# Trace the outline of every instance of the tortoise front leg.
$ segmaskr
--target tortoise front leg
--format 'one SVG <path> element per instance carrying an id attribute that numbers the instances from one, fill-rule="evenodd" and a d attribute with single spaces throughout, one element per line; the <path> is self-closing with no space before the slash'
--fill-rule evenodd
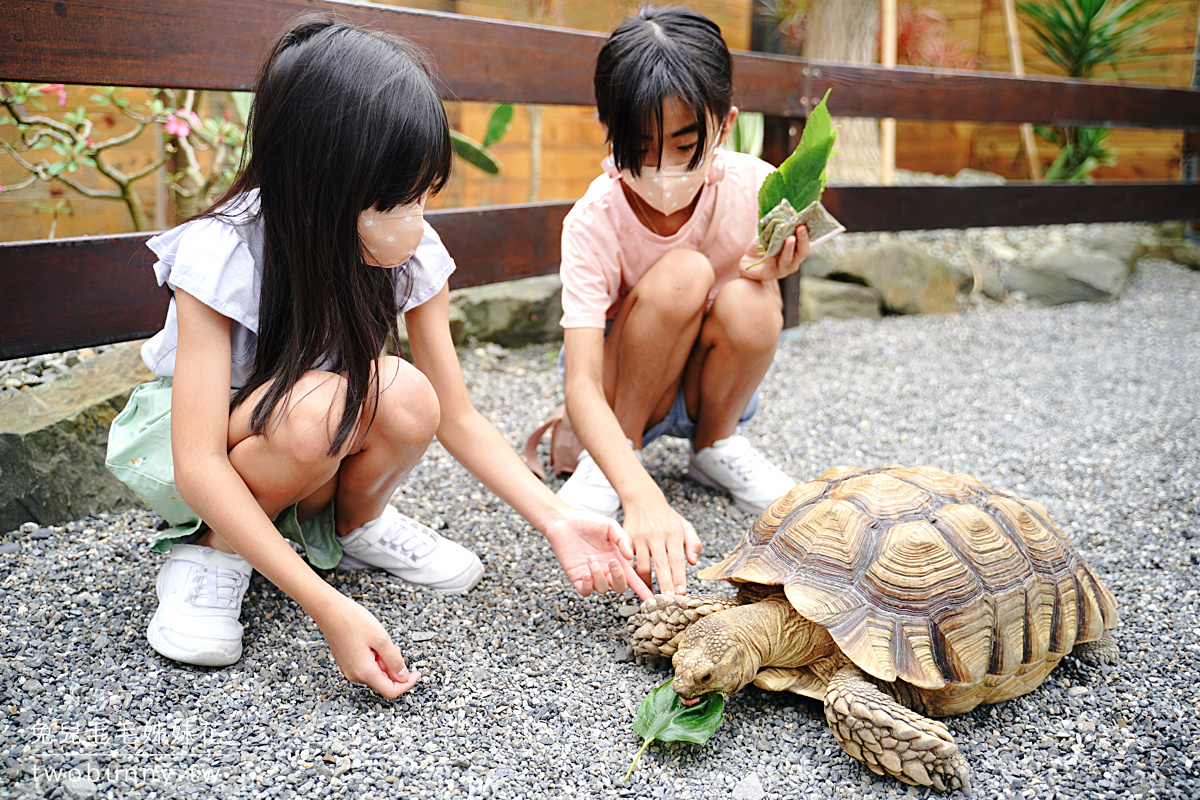
<path id="1" fill-rule="evenodd" d="M 680 635 L 695 620 L 712 613 L 740 605 L 736 597 L 709 595 L 696 595 L 672 596 L 657 594 L 642 603 L 641 608 L 626 621 L 631 648 L 639 663 L 648 662 L 650 666 L 669 665 L 677 647 Z"/>
<path id="2" fill-rule="evenodd" d="M 970 794 L 969 770 L 946 726 L 905 707 L 867 681 L 857 666 L 848 665 L 837 672 L 829 684 L 823 701 L 827 720 L 838 742 L 850 755 L 863 762 L 878 775 L 888 774 L 906 783 L 933 787 L 941 791 L 960 789 Z"/>

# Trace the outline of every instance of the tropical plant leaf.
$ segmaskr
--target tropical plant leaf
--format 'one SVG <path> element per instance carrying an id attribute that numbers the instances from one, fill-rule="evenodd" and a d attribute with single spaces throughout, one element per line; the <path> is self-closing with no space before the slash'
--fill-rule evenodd
<path id="1" fill-rule="evenodd" d="M 490 116 L 488 125 L 482 145 L 487 148 L 498 142 L 511 126 L 514 114 L 513 104 L 498 104 Z"/>
<path id="2" fill-rule="evenodd" d="M 795 209 L 802 209 L 821 197 L 825 180 L 825 170 L 836 136 L 826 104 L 829 95 L 828 91 L 809 116 L 799 142 L 794 152 L 786 158 L 776 171 L 767 177 L 759 191 L 760 218 L 765 216 L 786 198 Z"/>
<path id="3" fill-rule="evenodd" d="M 640 705 L 633 726 L 634 732 L 645 740 L 622 781 L 627 780 L 644 751 L 652 741 L 686 741 L 694 743 L 706 742 L 723 720 L 724 696 L 720 693 L 711 693 L 703 696 L 698 703 L 690 706 L 684 705 L 678 695 L 671 688 L 671 679 L 650 692 Z"/>
<path id="4" fill-rule="evenodd" d="M 458 131 L 452 129 L 450 133 L 453 150 L 461 158 L 487 173 L 494 175 L 499 173 L 501 165 L 498 161 L 482 144 Z"/>

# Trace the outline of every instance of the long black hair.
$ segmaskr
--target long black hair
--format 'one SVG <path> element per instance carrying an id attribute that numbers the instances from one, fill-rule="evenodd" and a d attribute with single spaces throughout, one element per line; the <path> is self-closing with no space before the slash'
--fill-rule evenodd
<path id="1" fill-rule="evenodd" d="M 260 68 L 249 123 L 249 156 L 239 177 L 209 214 L 230 217 L 247 191 L 258 189 L 263 239 L 259 324 L 253 372 L 230 401 L 234 408 L 264 384 L 271 384 L 251 413 L 250 428 L 254 434 L 265 434 L 274 412 L 306 371 L 319 367 L 343 375 L 347 383 L 345 409 L 328 453 L 337 454 L 352 434 L 369 400 L 378 396 L 379 386 L 373 365 L 389 333 L 397 334 L 398 279 L 411 283 L 406 268 L 386 269 L 364 263 L 357 218 L 368 207 L 384 211 L 441 190 L 449 178 L 452 157 L 448 124 L 427 57 L 402 38 L 345 24 L 326 14 L 299 17 L 276 37 Z"/>
<path id="2" fill-rule="evenodd" d="M 657 134 L 660 164 L 663 139 L 663 103 L 674 97 L 692 110 L 697 126 L 697 143 L 688 167 L 693 170 L 705 155 L 710 115 L 722 121 L 732 107 L 732 60 L 717 24 L 698 12 L 679 7 L 659 8 L 647 6 L 623 22 L 610 36 L 598 55 L 594 79 L 594 90 L 599 120 L 605 125 L 616 166 L 639 176 L 645 159 L 645 137 Z"/>

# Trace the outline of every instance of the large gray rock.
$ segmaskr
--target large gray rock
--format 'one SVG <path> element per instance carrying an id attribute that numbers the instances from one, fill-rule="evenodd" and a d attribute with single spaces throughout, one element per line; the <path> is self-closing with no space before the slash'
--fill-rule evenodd
<path id="1" fill-rule="evenodd" d="M 1090 250 L 1112 256 L 1126 265 L 1128 271 L 1132 272 L 1138 260 L 1146 253 L 1147 249 L 1140 234 L 1136 231 L 1123 226 L 1102 228 L 1086 242 L 1086 247 Z"/>
<path id="2" fill-rule="evenodd" d="M 827 274 L 814 276 L 847 280 L 867 285 L 881 298 L 884 312 L 896 314 L 933 313 L 957 313 L 956 284 L 950 267 L 946 262 L 927 253 L 918 246 L 902 241 L 888 241 L 846 255 L 837 262 Z"/>
<path id="3" fill-rule="evenodd" d="M 802 276 L 800 280 L 800 299 L 799 316 L 802 321 L 810 322 L 825 318 L 847 319 L 864 317 L 871 318 L 878 318 L 882 316 L 879 297 L 870 289 L 858 284 L 812 277 Z"/>
<path id="4" fill-rule="evenodd" d="M 1200 246 L 1195 241 L 1189 240 L 1184 240 L 1175 242 L 1171 245 L 1169 259 L 1178 263 L 1189 267 L 1194 270 L 1200 270 Z"/>
<path id="5" fill-rule="evenodd" d="M 1129 264 L 1113 255 L 1074 243 L 1061 245 L 1038 253 L 1028 264 L 1016 266 L 1008 271 L 1007 282 L 1009 290 L 1022 292 L 1030 299 L 1049 306 L 1078 302 L 1102 302 L 1116 299 L 1126 285 L 1130 271 Z"/>
<path id="6" fill-rule="evenodd" d="M 45 526 L 77 519 L 103 511 L 116 511 L 137 504 L 139 498 L 109 473 L 104 464 L 109 423 L 123 407 L 134 387 L 153 378 L 141 361 L 137 342 L 114 347 L 78 366 L 63 377 L 0 402 L 0 531 L 10 531 L 31 520 Z"/>
<path id="7" fill-rule="evenodd" d="M 559 324 L 562 316 L 561 297 L 561 281 L 557 275 L 549 275 L 452 291 L 451 303 L 461 310 L 466 320 L 465 330 L 467 335 L 482 341 L 492 341 L 507 347 L 561 340 L 562 330 Z"/>

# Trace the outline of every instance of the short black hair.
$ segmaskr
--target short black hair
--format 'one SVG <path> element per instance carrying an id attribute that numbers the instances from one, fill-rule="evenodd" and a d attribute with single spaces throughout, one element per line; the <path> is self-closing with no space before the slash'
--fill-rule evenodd
<path id="1" fill-rule="evenodd" d="M 732 100 L 732 61 L 718 25 L 702 14 L 682 7 L 658 8 L 647 6 L 621 24 L 610 36 L 598 55 L 594 79 L 594 90 L 599 119 L 606 127 L 616 166 L 639 175 L 644 161 L 643 137 L 657 132 L 660 159 L 663 137 L 663 103 L 674 97 L 693 111 L 697 125 L 697 144 L 688 168 L 696 168 L 705 154 L 709 115 L 721 121 L 730 111 Z"/>

